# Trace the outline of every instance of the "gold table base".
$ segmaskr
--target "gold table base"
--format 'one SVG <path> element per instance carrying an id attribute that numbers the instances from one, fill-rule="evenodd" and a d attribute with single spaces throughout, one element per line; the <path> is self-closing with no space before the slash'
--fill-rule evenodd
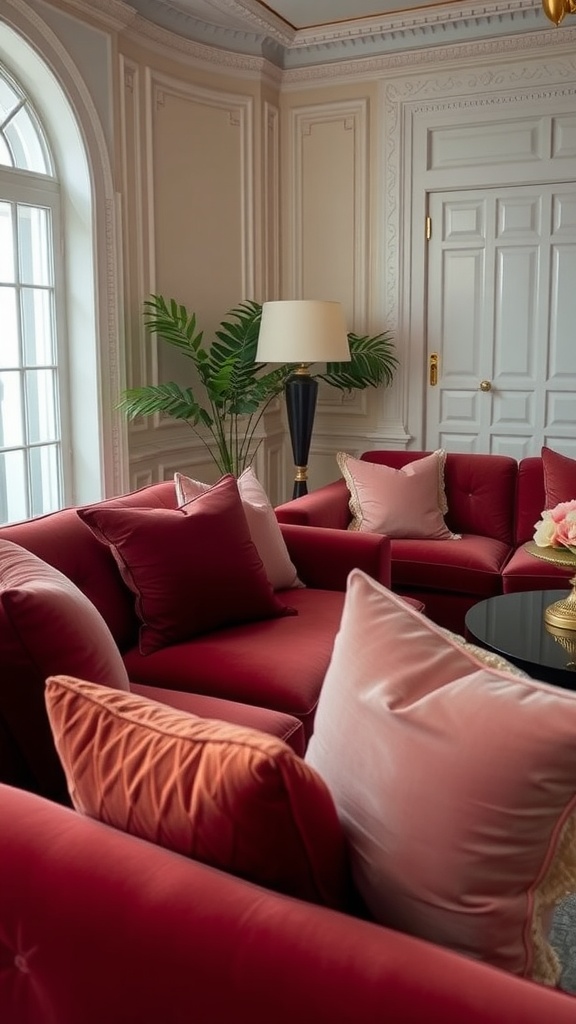
<path id="1" fill-rule="evenodd" d="M 576 650 L 576 634 L 571 638 L 569 633 L 576 633 L 576 574 L 566 581 L 571 585 L 572 589 L 568 596 L 549 605 L 544 611 L 544 620 L 547 627 L 553 627 L 549 630 L 560 643 L 561 634 L 556 631 L 566 631 L 569 635 L 563 639 L 567 641 L 573 640 Z M 574 569 L 576 565 L 576 556 L 565 549 L 538 546 L 534 542 L 530 542 L 525 545 L 525 549 L 531 554 L 548 562 Z"/>
<path id="2" fill-rule="evenodd" d="M 573 588 L 567 598 L 555 602 L 546 609 L 544 615 L 545 622 L 556 629 L 576 632 L 576 574 L 568 581 Z"/>

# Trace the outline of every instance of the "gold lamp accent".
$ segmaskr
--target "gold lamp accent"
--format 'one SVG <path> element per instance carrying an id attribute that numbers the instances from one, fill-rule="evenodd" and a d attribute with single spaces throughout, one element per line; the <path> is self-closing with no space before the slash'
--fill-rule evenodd
<path id="1" fill-rule="evenodd" d="M 545 14 L 557 27 L 561 24 L 566 14 L 572 13 L 576 13 L 576 0 L 542 0 L 542 6 Z"/>

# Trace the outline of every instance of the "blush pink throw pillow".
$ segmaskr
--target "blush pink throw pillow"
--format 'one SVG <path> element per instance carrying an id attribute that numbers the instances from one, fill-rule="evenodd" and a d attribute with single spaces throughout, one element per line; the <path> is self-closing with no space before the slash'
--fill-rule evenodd
<path id="1" fill-rule="evenodd" d="M 277 519 L 265 490 L 260 483 L 250 466 L 237 479 L 238 488 L 250 531 L 251 536 L 261 558 L 267 575 L 274 590 L 286 589 L 303 586 L 297 575 L 297 570 L 292 562 Z M 209 490 L 211 485 L 190 478 L 177 472 L 174 476 L 178 506 L 182 506 Z"/>
<path id="2" fill-rule="evenodd" d="M 101 541 L 109 545 L 125 583 L 136 596 L 136 611 L 142 623 L 139 640 L 141 653 L 145 654 L 224 626 L 295 613 L 275 596 L 251 537 L 235 478 L 228 476 L 181 509 L 97 505 L 77 509 L 78 515 Z"/>
<path id="3" fill-rule="evenodd" d="M 350 844 L 354 880 L 372 915 L 382 923 L 538 981 L 555 985 L 559 975 L 558 961 L 544 934 L 550 908 L 569 892 L 576 892 L 576 693 L 486 666 L 484 662 L 359 569 L 350 574 L 341 627 L 322 689 L 306 760 L 328 783 Z"/>
<path id="4" fill-rule="evenodd" d="M 337 461 L 350 493 L 349 507 L 353 517 L 349 530 L 385 534 L 392 538 L 417 539 L 460 539 L 445 526 L 444 515 L 447 511 L 444 481 L 445 450 L 439 450 L 398 469 L 357 459 L 343 452 L 337 453 Z"/>

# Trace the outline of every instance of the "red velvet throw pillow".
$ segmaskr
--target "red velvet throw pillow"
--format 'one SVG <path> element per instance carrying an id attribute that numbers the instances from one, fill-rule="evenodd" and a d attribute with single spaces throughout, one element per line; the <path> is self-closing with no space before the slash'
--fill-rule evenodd
<path id="1" fill-rule="evenodd" d="M 87 675 L 96 682 L 120 690 L 128 691 L 129 681 L 120 652 L 106 623 L 96 608 L 71 580 L 31 552 L 8 540 L 0 540 L 0 729 L 7 734 L 17 750 L 21 765 L 18 783 L 54 800 L 67 802 L 65 781 L 54 747 L 45 710 L 44 690 L 46 677 L 59 671 Z M 11 762 L 6 743 L 0 763 Z"/>
<path id="2" fill-rule="evenodd" d="M 545 509 L 551 509 L 560 503 L 576 499 L 576 460 L 561 454 L 543 445 L 541 452 L 543 465 L 545 492 Z"/>
<path id="3" fill-rule="evenodd" d="M 251 536 L 235 478 L 229 474 L 209 490 L 180 509 L 109 506 L 94 506 L 77 509 L 78 514 L 100 540 L 110 546 L 124 581 L 136 597 L 136 611 L 142 622 L 139 640 L 141 653 L 145 654 L 224 626 L 294 613 L 275 596 Z"/>

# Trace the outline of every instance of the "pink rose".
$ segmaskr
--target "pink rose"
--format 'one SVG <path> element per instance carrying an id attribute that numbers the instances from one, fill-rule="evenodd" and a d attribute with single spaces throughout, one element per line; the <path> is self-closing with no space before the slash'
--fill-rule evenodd
<path id="1" fill-rule="evenodd" d="M 576 499 L 566 502 L 560 503 L 550 510 L 550 515 L 553 521 L 558 523 L 562 522 L 569 513 L 576 513 Z"/>

